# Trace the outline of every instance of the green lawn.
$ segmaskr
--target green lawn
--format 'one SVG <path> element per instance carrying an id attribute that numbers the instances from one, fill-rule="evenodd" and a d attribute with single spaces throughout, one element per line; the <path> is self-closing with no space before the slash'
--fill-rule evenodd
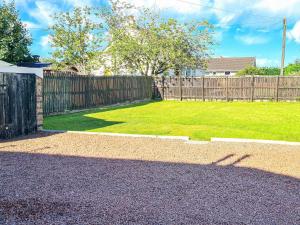
<path id="1" fill-rule="evenodd" d="M 46 117 L 44 123 L 44 129 L 83 131 L 145 134 L 169 135 L 180 136 L 189 136 L 193 139 L 198 140 L 208 140 L 212 137 L 239 138 L 265 139 L 274 140 L 300 141 L 300 103 L 251 102 L 196 102 L 162 101 L 158 102 L 143 103 L 127 106 L 119 107 L 115 107 L 103 110 L 93 110 L 72 114 Z"/>

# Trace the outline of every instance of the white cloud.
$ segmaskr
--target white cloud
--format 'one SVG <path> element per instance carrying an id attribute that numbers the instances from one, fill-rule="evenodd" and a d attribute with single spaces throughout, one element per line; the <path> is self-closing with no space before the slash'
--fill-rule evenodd
<path id="1" fill-rule="evenodd" d="M 37 29 L 42 27 L 39 25 L 39 24 L 31 22 L 32 21 L 24 21 L 22 22 L 24 26 L 28 29 Z"/>
<path id="2" fill-rule="evenodd" d="M 93 5 L 93 1 L 91 0 L 64 0 L 64 2 L 74 7 L 80 7 L 91 6 Z"/>
<path id="3" fill-rule="evenodd" d="M 253 4 L 253 8 L 274 14 L 279 14 L 289 16 L 298 16 L 299 14 L 300 0 L 285 0 L 287 1 L 279 0 L 256 0 L 256 2 L 257 3 Z"/>
<path id="4" fill-rule="evenodd" d="M 236 19 L 240 14 L 247 6 L 247 1 L 241 0 L 215 0 L 213 5 L 213 9 L 211 9 L 217 17 L 219 21 L 220 26 L 222 26 L 223 27 L 228 25 Z"/>
<path id="5" fill-rule="evenodd" d="M 190 0 L 184 1 L 186 0 L 181 1 L 173 0 L 126 0 L 127 2 L 132 4 L 137 7 L 143 7 L 158 8 L 162 10 L 173 10 L 179 13 L 186 14 L 193 14 L 202 12 L 203 6 L 199 4 L 199 1 L 195 0 Z"/>
<path id="6" fill-rule="evenodd" d="M 219 30 L 217 31 L 215 31 L 213 36 L 216 42 L 219 43 L 223 40 L 223 31 Z"/>
<path id="7" fill-rule="evenodd" d="M 51 42 L 51 38 L 50 35 L 44 35 L 46 36 L 42 36 L 40 41 L 40 45 L 44 48 L 50 47 L 49 46 Z"/>
<path id="8" fill-rule="evenodd" d="M 47 1 L 35 1 L 35 8 L 29 10 L 29 15 L 33 17 L 36 21 L 39 21 L 41 25 L 47 26 L 44 28 L 46 28 L 53 23 L 53 17 L 52 17 L 55 13 L 59 11 L 58 7 L 54 4 Z"/>
<path id="9" fill-rule="evenodd" d="M 217 27 L 228 28 L 231 24 L 236 24 L 252 28 L 267 30 L 281 27 L 282 17 L 287 16 L 291 22 L 294 22 L 300 18 L 299 14 L 300 0 L 287 0 L 285 1 L 279 0 L 208 0 L 204 1 L 196 0 L 125 0 L 137 7 L 147 7 L 158 8 L 162 10 L 171 10 L 176 12 L 182 16 L 187 15 L 200 16 L 204 17 L 214 15 L 217 20 Z"/>
<path id="10" fill-rule="evenodd" d="M 300 19 L 294 26 L 292 30 L 288 31 L 287 35 L 289 39 L 293 40 L 298 43 L 300 43 Z"/>
<path id="11" fill-rule="evenodd" d="M 123 0 L 137 7 L 148 7 L 168 11 L 172 11 L 172 16 L 174 12 L 183 19 L 193 19 L 200 16 L 203 18 L 216 18 L 215 22 L 218 27 L 227 28 L 234 24 L 245 27 L 249 27 L 255 29 L 259 29 L 268 30 L 276 28 L 277 29 L 282 26 L 282 18 L 287 15 L 288 19 L 288 24 L 293 23 L 300 19 L 299 9 L 300 5 L 300 0 L 250 0 L 184 0 Z M 59 10 L 59 6 L 66 5 L 67 7 L 82 6 L 95 6 L 100 2 L 105 0 L 32 0 L 16 0 L 17 4 L 27 5 L 30 15 L 43 24 L 48 25 L 52 23 L 51 15 L 55 12 Z M 32 8 L 32 4 L 37 6 Z M 28 4 L 26 4 L 30 2 L 30 8 Z"/>
<path id="12" fill-rule="evenodd" d="M 228 25 L 235 19 L 235 15 L 233 14 L 228 14 L 230 15 L 226 15 L 224 16 L 219 19 L 219 24 L 218 22 L 217 27 L 226 28 L 228 28 Z"/>
<path id="13" fill-rule="evenodd" d="M 247 45 L 251 45 L 264 44 L 268 42 L 269 41 L 268 38 L 261 36 L 244 35 L 237 35 L 236 34 L 235 39 L 242 42 Z"/>
<path id="14" fill-rule="evenodd" d="M 299 11 L 300 4 L 300 0 L 256 0 L 214 0 L 213 10 L 219 21 L 223 26 L 230 25 L 236 22 L 244 26 L 255 28 L 263 28 L 265 29 L 279 27 L 282 25 L 282 19 L 284 16 L 288 17 L 288 22 L 294 22 L 300 18 Z"/>
<path id="15" fill-rule="evenodd" d="M 257 66 L 262 67 L 279 67 L 280 63 L 280 62 L 281 61 L 272 59 L 264 58 L 257 58 L 256 63 L 257 61 Z"/>

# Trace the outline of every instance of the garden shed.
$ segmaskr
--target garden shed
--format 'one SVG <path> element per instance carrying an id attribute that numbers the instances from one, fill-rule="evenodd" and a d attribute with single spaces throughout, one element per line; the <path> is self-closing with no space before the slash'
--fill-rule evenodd
<path id="1" fill-rule="evenodd" d="M 3 66 L 0 66 L 0 139 L 6 139 L 35 132 L 42 127 L 43 121 L 42 96 L 42 77 L 43 73 L 42 69 L 35 69 L 19 67 L 11 65 L 7 65 Z"/>

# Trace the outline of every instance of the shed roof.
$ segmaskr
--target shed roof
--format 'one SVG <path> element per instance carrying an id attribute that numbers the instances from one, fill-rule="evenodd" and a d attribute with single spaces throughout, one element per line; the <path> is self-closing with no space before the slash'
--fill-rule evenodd
<path id="1" fill-rule="evenodd" d="M 8 66 L 13 66 L 13 64 L 8 63 L 4 61 L 0 60 L 0 65 L 1 67 Z"/>

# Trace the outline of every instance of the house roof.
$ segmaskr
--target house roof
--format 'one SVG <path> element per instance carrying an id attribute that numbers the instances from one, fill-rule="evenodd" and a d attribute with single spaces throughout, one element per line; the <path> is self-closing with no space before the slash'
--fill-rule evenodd
<path id="1" fill-rule="evenodd" d="M 210 71 L 239 71 L 249 66 L 256 66 L 256 58 L 254 57 L 239 57 L 225 58 L 221 57 L 219 58 L 213 58 L 208 60 L 207 65 L 207 70 Z"/>
<path id="2" fill-rule="evenodd" d="M 32 62 L 23 62 L 16 64 L 19 66 L 33 68 L 46 68 L 52 65 L 52 63 L 48 63 Z"/>

